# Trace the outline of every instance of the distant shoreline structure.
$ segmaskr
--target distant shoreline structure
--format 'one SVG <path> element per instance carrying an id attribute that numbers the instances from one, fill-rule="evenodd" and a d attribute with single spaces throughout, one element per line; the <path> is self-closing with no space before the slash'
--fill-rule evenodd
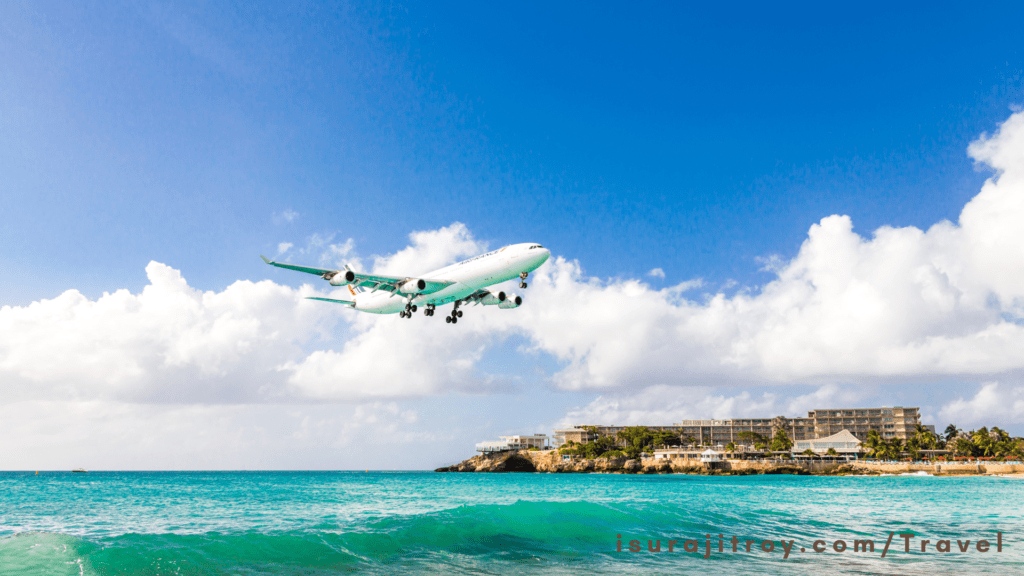
<path id="1" fill-rule="evenodd" d="M 747 459 L 649 458 L 634 459 L 623 457 L 585 459 L 566 457 L 555 450 L 527 450 L 482 453 L 455 465 L 438 468 L 434 472 L 462 472 L 491 473 L 514 472 L 559 473 L 664 474 L 680 474 L 730 476 L 773 474 L 847 476 L 909 475 L 917 476 L 1024 476 L 1024 462 L 1018 461 L 932 462 L 858 461 L 774 459 L 751 460 Z"/>

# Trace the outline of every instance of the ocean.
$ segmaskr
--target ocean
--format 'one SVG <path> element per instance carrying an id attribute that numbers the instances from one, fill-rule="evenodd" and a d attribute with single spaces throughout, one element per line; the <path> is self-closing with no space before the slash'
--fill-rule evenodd
<path id="1" fill-rule="evenodd" d="M 546 474 L 476 474 L 362 471 L 358 472 L 91 472 L 87 474 L 0 472 L 0 575 L 123 575 L 550 574 L 1024 574 L 1024 480 L 992 477 L 863 477 Z M 988 551 L 979 551 L 979 539 L 988 541 Z M 869 539 L 875 551 L 865 551 Z"/>

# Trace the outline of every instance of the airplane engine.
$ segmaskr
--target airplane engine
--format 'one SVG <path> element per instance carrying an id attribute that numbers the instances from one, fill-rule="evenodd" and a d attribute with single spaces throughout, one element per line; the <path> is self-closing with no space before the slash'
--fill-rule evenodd
<path id="1" fill-rule="evenodd" d="M 399 292 L 406 294 L 415 294 L 423 291 L 426 287 L 426 282 L 422 279 L 411 279 L 399 285 Z"/>
<path id="2" fill-rule="evenodd" d="M 481 305 L 499 305 L 507 300 L 507 295 L 502 291 L 495 292 L 493 291 L 489 291 L 488 295 L 484 295 L 480 300 Z"/>
<path id="3" fill-rule="evenodd" d="M 520 296 L 516 295 L 511 295 L 499 304 L 499 308 L 506 309 L 516 308 L 520 306 L 523 300 Z"/>
<path id="4" fill-rule="evenodd" d="M 336 273 L 328 279 L 329 283 L 333 286 L 344 286 L 355 280 L 355 274 L 350 270 Z"/>

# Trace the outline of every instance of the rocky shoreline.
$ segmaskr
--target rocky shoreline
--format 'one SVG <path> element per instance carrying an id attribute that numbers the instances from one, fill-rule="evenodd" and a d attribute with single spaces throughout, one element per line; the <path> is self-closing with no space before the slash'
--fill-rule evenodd
<path id="1" fill-rule="evenodd" d="M 625 458 L 565 459 L 555 450 L 541 451 L 519 450 L 477 455 L 460 463 L 436 469 L 435 472 L 485 472 L 592 473 L 645 474 L 745 475 L 768 474 L 818 475 L 873 475 L 923 472 L 937 476 L 992 475 L 1012 474 L 1024 472 L 1024 465 L 991 463 L 985 465 L 958 463 L 886 463 L 864 462 L 837 463 L 815 462 L 785 462 L 734 460 L 706 464 L 694 459 L 631 459 Z"/>

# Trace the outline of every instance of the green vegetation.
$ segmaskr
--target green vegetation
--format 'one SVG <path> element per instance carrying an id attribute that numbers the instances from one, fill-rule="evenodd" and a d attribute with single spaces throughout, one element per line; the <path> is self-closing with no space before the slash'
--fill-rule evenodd
<path id="1" fill-rule="evenodd" d="M 780 428 L 775 434 L 771 441 L 770 448 L 773 451 L 787 451 L 791 450 L 794 443 L 788 436 L 785 431 L 786 430 Z"/>
<path id="2" fill-rule="evenodd" d="M 581 444 L 570 442 L 559 450 L 559 454 L 569 454 L 587 458 L 611 458 L 624 456 L 633 459 L 640 458 L 643 453 L 652 453 L 655 448 L 665 446 L 673 446 L 687 443 L 674 432 L 662 431 L 656 431 L 644 426 L 626 427 L 614 436 L 603 436 L 592 442 Z"/>
<path id="3" fill-rule="evenodd" d="M 868 457 L 885 460 L 896 460 L 904 458 L 925 459 L 933 457 L 928 450 L 950 450 L 948 458 L 980 458 L 1024 460 L 1024 438 L 1014 437 L 997 427 L 979 429 L 964 432 L 951 423 L 940 436 L 919 425 L 907 442 L 897 438 L 883 439 L 877 431 L 870 431 L 861 446 Z M 558 450 L 560 454 L 569 454 L 588 459 L 601 458 L 626 458 L 637 459 L 659 447 L 678 446 L 696 447 L 699 441 L 690 435 L 682 437 L 673 432 L 653 430 L 644 426 L 626 427 L 614 436 L 601 436 L 595 441 L 584 443 L 569 442 Z M 771 439 L 750 430 L 737 433 L 738 440 L 761 451 L 790 451 L 795 444 L 781 428 Z M 727 452 L 737 451 L 739 447 L 733 441 L 724 446 Z M 831 448 L 826 452 L 826 456 L 838 456 L 837 452 Z M 808 456 L 818 456 L 809 449 L 801 453 Z"/>
<path id="4" fill-rule="evenodd" d="M 966 457 L 972 458 L 1015 459 L 1024 459 L 1024 439 L 1011 437 L 1004 431 L 997 427 L 989 428 L 985 427 L 965 433 L 953 424 L 948 425 L 942 436 L 933 433 L 919 424 L 914 433 L 905 443 L 897 437 L 889 440 L 882 439 L 876 431 L 870 431 L 863 445 L 869 457 L 891 460 L 898 459 L 905 455 L 913 459 L 921 459 L 930 456 L 921 451 L 928 450 L 949 450 L 948 458 Z"/>

